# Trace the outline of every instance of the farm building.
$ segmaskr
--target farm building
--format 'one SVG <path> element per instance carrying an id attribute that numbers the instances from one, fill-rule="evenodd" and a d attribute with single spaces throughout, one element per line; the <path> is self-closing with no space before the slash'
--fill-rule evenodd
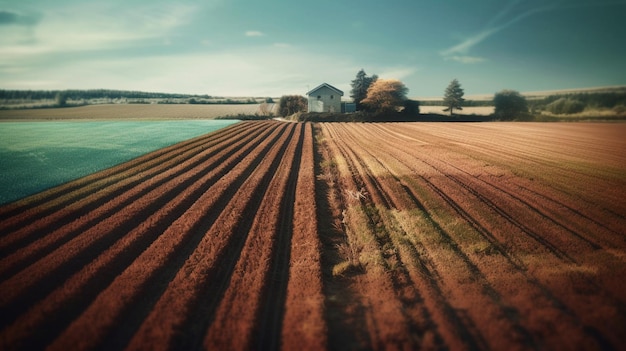
<path id="1" fill-rule="evenodd" d="M 324 83 L 306 93 L 308 100 L 308 112 L 341 112 L 341 97 L 343 96 L 343 92 L 327 83 Z"/>

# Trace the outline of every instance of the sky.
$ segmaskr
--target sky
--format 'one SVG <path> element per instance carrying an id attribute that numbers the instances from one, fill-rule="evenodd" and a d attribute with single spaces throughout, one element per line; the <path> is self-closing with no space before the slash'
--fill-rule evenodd
<path id="1" fill-rule="evenodd" d="M 118 0 L 96 1 L 74 0 L 0 0 L 0 89 L 58 90 L 63 89 L 111 89 L 224 96 L 279 96 L 289 94 L 302 94 L 325 82 L 344 91 L 344 99 L 350 96 L 350 83 L 360 69 L 384 79 L 400 79 L 409 89 L 409 97 L 439 97 L 452 79 L 458 79 L 467 96 L 495 93 L 505 88 L 524 92 L 626 85 L 626 26 L 624 22 L 626 0 L 318 0 L 312 1 L 282 0 L 178 0 Z"/>

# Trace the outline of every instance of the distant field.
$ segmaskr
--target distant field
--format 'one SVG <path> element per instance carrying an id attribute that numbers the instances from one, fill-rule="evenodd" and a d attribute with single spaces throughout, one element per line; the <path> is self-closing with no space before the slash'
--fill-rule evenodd
<path id="1" fill-rule="evenodd" d="M 66 119 L 135 119 L 212 119 L 223 116 L 235 116 L 239 114 L 256 114 L 259 110 L 259 104 L 239 104 L 231 105 L 219 104 L 211 105 L 167 104 L 106 104 L 104 105 L 90 105 L 78 107 L 13 110 L 0 110 L 0 120 L 22 120 L 33 119 L 37 120 Z"/>
<path id="2" fill-rule="evenodd" d="M 463 107 L 463 110 L 455 110 L 454 113 L 461 115 L 470 115 L 474 114 L 479 115 L 491 115 L 494 111 L 494 106 L 483 106 L 481 107 Z M 423 114 L 449 114 L 449 112 L 444 112 L 445 106 L 420 106 L 420 112 Z"/>

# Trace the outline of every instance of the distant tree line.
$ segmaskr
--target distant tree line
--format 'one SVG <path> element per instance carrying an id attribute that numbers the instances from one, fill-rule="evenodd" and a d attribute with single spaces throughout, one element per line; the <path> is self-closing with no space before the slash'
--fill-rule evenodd
<path id="1" fill-rule="evenodd" d="M 533 111 L 547 111 L 554 114 L 570 114 L 582 112 L 585 108 L 594 109 L 611 109 L 618 110 L 623 109 L 626 105 L 626 87 L 615 91 L 607 92 L 592 92 L 578 93 L 558 94 L 552 95 L 539 99 L 530 99 L 529 102 L 530 109 Z"/>
<path id="2" fill-rule="evenodd" d="M 260 102 L 273 103 L 273 98 L 225 98 L 205 95 L 175 94 L 120 90 L 98 89 L 94 90 L 0 90 L 0 109 L 25 108 L 38 108 L 61 107 L 80 106 L 95 103 L 105 103 L 114 101 L 131 104 L 205 104 L 209 105 L 216 104 L 259 104 Z M 27 105 L 31 103 L 39 103 L 36 105 Z"/>
<path id="3" fill-rule="evenodd" d="M 195 95 L 183 94 L 161 93 L 134 91 L 100 89 L 93 90 L 0 90 L 0 99 L 7 100 L 17 100 L 21 99 L 42 100 L 47 99 L 52 100 L 56 98 L 59 93 L 63 93 L 68 99 L 75 100 L 100 99 L 121 99 L 125 98 L 130 99 L 171 99 L 202 98 L 209 99 L 213 97 L 206 95 Z"/>
<path id="4" fill-rule="evenodd" d="M 552 103 L 560 99 L 565 98 L 570 100 L 574 100 L 582 102 L 586 106 L 597 108 L 612 108 L 618 105 L 626 105 L 626 88 L 613 92 L 605 92 L 583 93 L 572 93 L 555 95 L 551 95 L 543 99 L 542 103 L 548 104 Z"/>
<path id="5" fill-rule="evenodd" d="M 493 106 L 493 96 L 491 99 L 479 100 L 464 99 L 462 106 L 465 107 L 478 107 Z M 442 99 L 437 100 L 428 100 L 420 101 L 420 106 L 445 106 Z"/>
<path id="6" fill-rule="evenodd" d="M 225 104 L 229 105 L 238 104 L 257 104 L 260 102 L 254 98 L 240 99 L 234 99 L 230 98 L 224 99 L 216 99 L 206 100 L 194 98 L 189 98 L 186 103 L 191 104 Z M 272 98 L 264 100 L 266 102 Z"/>

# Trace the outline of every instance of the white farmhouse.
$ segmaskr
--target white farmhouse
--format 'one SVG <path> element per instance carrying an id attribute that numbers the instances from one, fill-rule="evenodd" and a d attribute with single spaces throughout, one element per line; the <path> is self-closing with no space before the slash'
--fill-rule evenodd
<path id="1" fill-rule="evenodd" d="M 308 97 L 308 112 L 341 112 L 341 98 L 343 95 L 342 91 L 326 83 L 324 83 L 306 93 Z"/>

